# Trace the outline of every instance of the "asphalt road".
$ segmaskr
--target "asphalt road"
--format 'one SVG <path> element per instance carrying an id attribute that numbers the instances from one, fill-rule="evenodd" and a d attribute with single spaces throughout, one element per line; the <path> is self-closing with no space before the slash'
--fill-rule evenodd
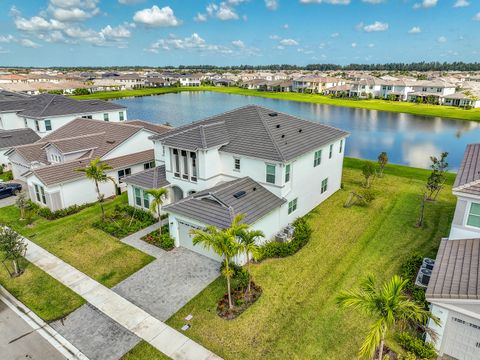
<path id="1" fill-rule="evenodd" d="M 33 330 L 25 321 L 9 308 L 0 300 L 0 360 L 65 360 L 65 357 L 62 355 L 38 333 L 34 332 L 22 337 L 21 336 L 30 332 Z M 21 338 L 9 344 L 9 342 L 20 337 Z"/>

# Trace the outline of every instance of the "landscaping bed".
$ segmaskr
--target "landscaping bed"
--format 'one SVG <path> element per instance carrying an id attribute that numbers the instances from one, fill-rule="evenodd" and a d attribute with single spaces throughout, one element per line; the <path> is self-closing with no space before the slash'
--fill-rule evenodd
<path id="1" fill-rule="evenodd" d="M 238 287 L 232 291 L 232 299 L 234 306 L 231 310 L 229 307 L 228 300 L 228 294 L 225 294 L 218 304 L 217 307 L 217 314 L 222 318 L 228 320 L 234 319 L 240 315 L 254 303 L 258 300 L 262 293 L 261 287 L 252 282 L 250 291 L 246 291 L 245 287 Z"/>
<path id="2" fill-rule="evenodd" d="M 158 247 L 164 250 L 168 251 L 172 250 L 175 246 L 174 239 L 170 237 L 168 224 L 162 226 L 161 235 L 158 229 L 140 238 L 144 241 L 150 244 Z"/>

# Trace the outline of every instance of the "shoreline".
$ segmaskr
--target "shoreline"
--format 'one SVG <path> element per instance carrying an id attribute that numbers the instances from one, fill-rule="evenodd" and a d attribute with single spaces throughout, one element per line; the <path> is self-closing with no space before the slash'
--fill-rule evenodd
<path id="1" fill-rule="evenodd" d="M 399 113 L 403 113 L 420 116 L 448 118 L 450 119 L 466 121 L 480 121 L 480 109 L 474 109 L 466 110 L 455 107 L 439 105 L 418 104 L 407 102 L 397 102 L 377 99 L 363 100 L 345 99 L 331 98 L 327 96 L 315 94 L 271 92 L 267 92 L 229 87 L 200 86 L 202 87 L 154 88 L 148 88 L 133 90 L 126 90 L 94 93 L 89 95 L 71 96 L 72 98 L 80 100 L 96 99 L 105 100 L 109 100 L 132 97 L 152 96 L 171 93 L 205 91 L 209 91 L 234 95 L 253 96 L 288 101 L 292 101 L 336 106 Z"/>

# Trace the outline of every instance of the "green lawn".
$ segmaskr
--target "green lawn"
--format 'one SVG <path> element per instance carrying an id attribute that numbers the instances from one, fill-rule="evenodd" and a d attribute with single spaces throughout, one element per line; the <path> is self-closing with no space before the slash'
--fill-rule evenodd
<path id="1" fill-rule="evenodd" d="M 185 315 L 193 314 L 192 326 L 185 334 L 226 359 L 257 359 L 261 358 L 278 359 L 353 359 L 368 329 L 371 320 L 355 312 L 339 310 L 334 300 L 341 289 L 357 286 L 366 274 L 373 273 L 382 281 L 399 272 L 400 265 L 411 253 L 418 252 L 425 256 L 434 257 L 441 238 L 447 236 L 455 204 L 450 185 L 442 192 L 437 202 L 426 204 L 426 226 L 423 230 L 414 227 L 418 213 L 421 193 L 428 171 L 394 166 L 389 166 L 383 179 L 375 180 L 374 187 L 376 198 L 369 207 L 342 208 L 349 191 L 359 188 L 361 179 L 358 160 L 347 159 L 344 173 L 344 189 L 339 191 L 309 214 L 308 219 L 314 231 L 311 241 L 294 256 L 282 259 L 270 259 L 254 266 L 252 271 L 256 282 L 263 287 L 263 295 L 253 306 L 235 320 L 227 321 L 217 316 L 215 311 L 217 302 L 225 292 L 225 281 L 220 277 L 166 322 L 178 330 L 185 322 Z M 404 171 L 408 177 L 399 177 Z"/>
<path id="2" fill-rule="evenodd" d="M 254 96 L 277 99 L 339 106 L 404 113 L 427 116 L 451 118 L 463 120 L 480 121 L 480 109 L 474 109 L 466 110 L 456 107 L 422 104 L 418 104 L 407 102 L 400 102 L 375 99 L 367 100 L 343 99 L 336 99 L 316 94 L 266 92 L 254 90 L 242 89 L 235 87 L 224 87 L 202 86 L 204 87 L 166 88 L 153 88 L 134 90 L 130 90 L 111 92 L 101 92 L 88 95 L 74 96 L 74 98 L 81 99 L 112 99 L 125 97 L 155 95 L 169 93 L 174 93 L 184 91 L 212 91 L 231 94 Z"/>
<path id="3" fill-rule="evenodd" d="M 91 224 L 102 216 L 99 204 L 87 208 L 76 214 L 52 221 L 37 217 L 32 228 L 26 227 L 24 222 L 19 221 L 19 211 L 14 205 L 0 209 L 0 223 L 8 225 L 26 237 L 109 288 L 115 285 L 143 267 L 154 259 L 154 258 L 123 243 L 102 231 L 92 227 Z M 106 203 L 106 209 L 110 209 L 116 204 L 126 202 L 126 194 Z"/>
<path id="4" fill-rule="evenodd" d="M 163 360 L 170 359 L 169 357 L 162 353 L 145 341 L 141 341 L 133 348 L 127 353 L 123 356 L 121 360 Z"/>

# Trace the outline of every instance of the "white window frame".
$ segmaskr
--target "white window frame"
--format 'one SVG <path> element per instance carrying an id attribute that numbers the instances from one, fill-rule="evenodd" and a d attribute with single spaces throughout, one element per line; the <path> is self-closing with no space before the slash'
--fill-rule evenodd
<path id="1" fill-rule="evenodd" d="M 286 164 L 285 169 L 285 183 L 286 183 L 290 182 L 291 178 L 291 164 Z"/>
<path id="2" fill-rule="evenodd" d="M 52 129 L 52 127 L 51 120 L 47 119 L 48 120 L 44 120 L 45 131 L 51 131 Z M 47 128 L 47 124 L 48 122 L 48 126 Z"/>
<path id="3" fill-rule="evenodd" d="M 104 113 L 103 116 L 104 121 L 109 122 L 109 113 Z"/>
<path id="4" fill-rule="evenodd" d="M 34 188 L 37 202 L 42 204 L 47 205 L 46 200 L 46 196 L 45 191 L 43 186 L 36 184 L 34 184 Z"/>
<path id="5" fill-rule="evenodd" d="M 339 149 L 339 153 L 342 153 L 343 147 L 343 139 L 340 140 Z"/>
<path id="6" fill-rule="evenodd" d="M 480 206 L 480 203 L 474 202 L 470 202 L 468 209 L 468 211 L 466 215 L 465 224 L 466 227 L 469 227 L 473 229 L 480 229 L 480 226 L 477 226 L 468 224 L 470 216 L 479 217 L 480 219 L 480 215 L 472 214 L 471 213 L 473 205 L 477 205 Z"/>
<path id="7" fill-rule="evenodd" d="M 296 198 L 292 200 L 288 203 L 288 215 L 289 215 L 296 211 L 298 207 L 298 198 Z"/>
<path id="8" fill-rule="evenodd" d="M 320 165 L 322 161 L 322 149 L 315 151 L 314 156 L 314 167 L 316 167 Z"/>
<path id="9" fill-rule="evenodd" d="M 131 175 L 131 168 L 127 167 L 129 168 L 123 168 L 125 169 L 118 170 L 117 174 L 119 181 L 123 178 Z M 120 175 L 121 172 L 123 172 L 123 175 Z M 127 175 L 127 169 L 129 173 Z"/>
<path id="10" fill-rule="evenodd" d="M 125 112 L 121 111 L 119 113 L 119 121 L 123 121 L 125 120 L 124 113 Z"/>
<path id="11" fill-rule="evenodd" d="M 241 159 L 236 157 L 234 159 L 234 171 L 240 172 L 241 168 Z"/>
<path id="12" fill-rule="evenodd" d="M 276 165 L 267 163 L 265 168 L 266 170 L 266 175 L 265 179 L 266 183 L 273 184 L 277 183 L 276 182 Z M 273 174 L 268 172 L 269 167 L 273 167 Z M 271 181 L 269 181 L 269 176 L 273 176 L 273 182 Z"/>
<path id="13" fill-rule="evenodd" d="M 324 179 L 323 179 L 321 183 L 321 194 L 325 193 L 328 189 L 328 177 Z"/>
<path id="14" fill-rule="evenodd" d="M 329 159 L 331 159 L 333 155 L 333 144 L 330 144 L 329 149 Z"/>

